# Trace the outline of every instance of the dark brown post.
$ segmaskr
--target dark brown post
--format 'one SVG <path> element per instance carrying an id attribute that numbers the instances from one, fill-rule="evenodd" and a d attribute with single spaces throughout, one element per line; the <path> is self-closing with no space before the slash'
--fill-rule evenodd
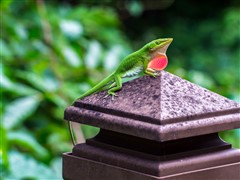
<path id="1" fill-rule="evenodd" d="M 240 105 L 232 101 L 221 96 L 164 71 L 156 79 L 148 76 L 136 79 L 125 84 L 114 101 L 109 98 L 104 99 L 105 92 L 101 92 L 76 102 L 65 110 L 65 120 L 91 125 L 101 128 L 100 132 L 96 137 L 87 140 L 85 144 L 77 144 L 70 153 L 63 154 L 63 175 L 64 179 L 101 179 L 105 180 L 111 179 L 128 180 L 177 179 L 240 179 L 240 150 L 234 149 L 230 145 L 219 138 L 218 131 L 240 128 Z"/>

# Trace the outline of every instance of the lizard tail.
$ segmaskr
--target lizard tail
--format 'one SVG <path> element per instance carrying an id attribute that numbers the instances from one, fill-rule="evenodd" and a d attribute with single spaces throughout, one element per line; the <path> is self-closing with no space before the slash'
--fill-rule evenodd
<path id="1" fill-rule="evenodd" d="M 85 97 L 95 93 L 97 92 L 102 88 L 112 81 L 114 80 L 114 73 L 111 74 L 101 81 L 96 85 L 85 93 L 81 95 L 78 99 L 81 99 Z"/>

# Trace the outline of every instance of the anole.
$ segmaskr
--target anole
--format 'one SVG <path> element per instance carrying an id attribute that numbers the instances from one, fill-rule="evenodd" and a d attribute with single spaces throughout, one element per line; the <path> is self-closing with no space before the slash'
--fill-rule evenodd
<path id="1" fill-rule="evenodd" d="M 164 69 L 167 65 L 167 60 L 166 51 L 173 39 L 171 38 L 163 38 L 165 39 L 160 39 L 154 40 L 147 44 L 137 51 L 125 57 L 115 71 L 96 85 L 91 89 L 79 97 L 78 99 L 81 99 L 85 97 L 95 93 L 103 90 L 107 88 L 109 89 L 108 92 L 107 96 L 111 94 L 113 99 L 116 94 L 114 93 L 122 88 L 122 78 L 127 77 L 129 77 L 137 75 L 142 72 L 146 74 L 154 77 L 158 75 L 160 70 Z"/>
<path id="2" fill-rule="evenodd" d="M 122 88 L 122 78 L 134 76 L 139 74 L 143 72 L 148 75 L 155 77 L 155 76 L 159 75 L 159 71 L 163 70 L 167 66 L 168 60 L 166 54 L 167 49 L 173 39 L 171 38 L 166 38 L 162 39 L 158 39 L 151 42 L 147 44 L 137 51 L 127 56 L 123 60 L 114 72 L 104 79 L 91 89 L 78 98 L 82 99 L 85 97 L 103 90 L 109 88 L 107 96 L 111 94 L 113 99 L 116 94 L 114 93 Z M 74 132 L 78 132 L 79 128 L 74 125 L 74 122 L 68 121 L 71 134 L 72 141 L 75 146 L 76 144 Z M 82 141 L 77 142 L 82 144 Z"/>

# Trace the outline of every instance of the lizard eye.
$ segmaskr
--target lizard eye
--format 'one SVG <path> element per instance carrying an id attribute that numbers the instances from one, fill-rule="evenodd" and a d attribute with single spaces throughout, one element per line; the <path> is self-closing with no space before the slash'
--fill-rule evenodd
<path id="1" fill-rule="evenodd" d="M 161 43 L 158 41 L 156 41 L 156 44 L 159 45 Z"/>

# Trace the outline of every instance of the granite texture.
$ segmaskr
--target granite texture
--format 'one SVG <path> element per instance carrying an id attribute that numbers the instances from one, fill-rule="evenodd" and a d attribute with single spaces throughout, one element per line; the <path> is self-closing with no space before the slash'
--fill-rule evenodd
<path id="1" fill-rule="evenodd" d="M 94 108 L 95 110 L 112 114 L 121 115 L 119 116 L 134 118 L 132 119 L 137 119 L 141 118 L 144 121 L 146 121 L 159 124 L 160 114 L 160 85 L 161 77 L 154 78 L 154 77 L 145 76 L 123 84 L 121 91 L 117 92 L 117 96 L 112 100 L 111 96 L 104 98 L 108 92 L 105 91 L 86 97 L 82 100 L 75 102 L 75 106 L 90 109 Z"/>
<path id="2" fill-rule="evenodd" d="M 71 106 L 66 109 L 65 114 L 65 119 L 98 127 L 105 129 L 154 140 L 164 141 L 199 135 L 221 131 L 240 127 L 240 105 L 237 103 L 224 97 L 176 76 L 165 71 L 162 71 L 160 76 L 155 78 L 147 76 L 142 77 L 123 84 L 122 90 L 118 92 L 115 100 L 111 100 L 111 97 L 103 98 L 106 94 L 106 90 L 77 101 Z"/>
<path id="3" fill-rule="evenodd" d="M 233 101 L 208 90 L 171 74 L 166 72 L 162 72 L 161 91 L 161 105 L 160 109 L 161 113 L 161 122 L 165 124 L 171 122 L 179 122 L 181 118 L 184 121 L 199 117 L 204 117 L 215 116 L 223 114 L 227 114 L 233 112 L 240 112 L 240 105 Z"/>

